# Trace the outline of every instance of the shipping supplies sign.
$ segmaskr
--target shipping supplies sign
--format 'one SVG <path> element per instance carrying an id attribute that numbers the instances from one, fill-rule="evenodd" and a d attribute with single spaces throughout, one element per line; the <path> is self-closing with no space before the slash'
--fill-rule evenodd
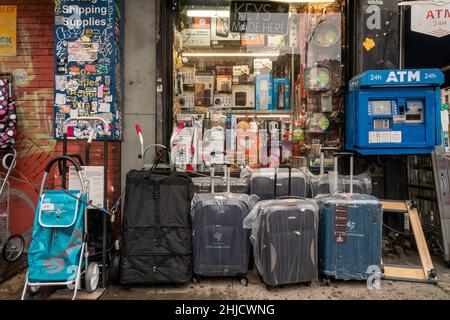
<path id="1" fill-rule="evenodd" d="M 120 140 L 122 136 L 121 114 L 120 87 L 120 50 L 119 41 L 120 37 L 119 8 L 114 0 L 81 1 L 75 0 L 60 0 L 55 7 L 55 104 L 55 139 L 63 139 L 63 124 L 66 119 L 76 117 L 99 117 L 105 120 L 109 125 L 107 129 L 110 140 Z M 89 123 L 83 122 L 69 124 L 67 135 L 69 139 L 87 139 L 91 129 Z M 102 137 L 105 129 L 101 124 L 96 127 L 96 139 Z"/>
<path id="2" fill-rule="evenodd" d="M 8 6 L 0 5 L 0 56 L 16 56 L 17 48 L 17 6 Z"/>
<path id="3" fill-rule="evenodd" d="M 284 35 L 288 33 L 289 11 L 289 3 L 262 1 L 232 1 L 230 9 L 230 31 L 234 32 L 254 34 L 271 34 Z"/>
<path id="4" fill-rule="evenodd" d="M 450 35 L 450 2 L 446 1 L 438 1 L 434 3 L 411 4 L 411 30 L 415 32 L 421 33 L 437 37 L 442 37 Z"/>

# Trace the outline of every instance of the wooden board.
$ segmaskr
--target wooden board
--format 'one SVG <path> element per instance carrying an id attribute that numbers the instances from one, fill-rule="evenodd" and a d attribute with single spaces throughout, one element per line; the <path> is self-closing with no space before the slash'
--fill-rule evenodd
<path id="1" fill-rule="evenodd" d="M 381 201 L 384 212 L 404 213 L 408 213 L 409 218 L 421 262 L 421 266 L 416 268 L 412 267 L 393 266 L 383 265 L 384 269 L 384 277 L 396 280 L 419 281 L 425 281 L 436 282 L 436 279 L 430 275 L 430 271 L 434 270 L 434 268 L 423 231 L 417 209 L 413 207 L 407 202 Z"/>
<path id="2" fill-rule="evenodd" d="M 76 300 L 98 300 L 104 294 L 105 290 L 106 289 L 97 289 L 96 291 L 92 293 L 88 293 L 87 291 L 83 290 L 79 290 L 77 293 Z M 73 296 L 73 291 L 71 290 L 59 290 L 51 294 L 48 298 L 48 300 L 71 300 Z"/>
<path id="3" fill-rule="evenodd" d="M 391 212 L 405 213 L 408 212 L 408 207 L 406 203 L 407 202 L 391 201 L 381 201 L 382 206 L 384 211 Z"/>
<path id="4" fill-rule="evenodd" d="M 384 278 L 400 279 L 404 279 L 419 280 L 423 281 L 427 280 L 427 277 L 424 272 L 422 268 L 399 267 L 388 266 L 384 265 Z"/>
<path id="5" fill-rule="evenodd" d="M 427 244 L 422 228 L 419 216 L 416 208 L 412 209 L 408 209 L 408 213 L 410 220 L 411 227 L 413 231 L 417 247 L 421 261 L 424 270 L 429 271 L 434 269 L 430 254 L 428 249 Z"/>

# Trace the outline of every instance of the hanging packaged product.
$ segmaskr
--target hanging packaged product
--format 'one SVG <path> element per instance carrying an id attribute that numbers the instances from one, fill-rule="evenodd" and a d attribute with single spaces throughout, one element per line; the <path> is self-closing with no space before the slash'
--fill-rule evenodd
<path id="1" fill-rule="evenodd" d="M 255 86 L 253 85 L 233 85 L 232 92 L 232 102 L 233 108 L 240 109 L 254 109 L 255 107 Z"/>
<path id="2" fill-rule="evenodd" d="M 231 93 L 232 89 L 232 78 L 233 68 L 228 66 L 217 66 L 216 69 L 216 91 L 220 93 Z"/>
<path id="3" fill-rule="evenodd" d="M 304 86 L 306 90 L 313 91 L 329 90 L 331 87 L 331 76 L 330 69 L 326 67 L 321 67 L 318 66 L 314 67 L 306 68 L 304 72 Z"/>
<path id="4" fill-rule="evenodd" d="M 259 131 L 259 135 L 258 139 L 259 139 L 258 143 L 259 147 L 259 166 L 264 167 L 268 166 L 269 162 L 268 151 L 268 142 L 269 138 L 268 137 L 268 133 L 266 128 L 260 128 Z"/>
<path id="5" fill-rule="evenodd" d="M 220 48 L 239 47 L 241 43 L 241 37 L 239 33 L 230 32 L 229 18 L 225 17 L 219 17 L 217 18 L 212 18 L 211 23 L 211 47 L 216 48 Z"/>
<path id="6" fill-rule="evenodd" d="M 258 126 L 255 120 L 252 120 L 249 124 L 249 125 L 246 131 L 247 141 L 247 148 L 246 146 L 248 157 L 248 165 L 252 168 L 257 168 L 258 166 Z"/>
<path id="7" fill-rule="evenodd" d="M 207 107 L 213 105 L 214 83 L 214 70 L 205 70 L 203 71 L 197 71 L 195 78 L 195 106 L 200 106 Z"/>
<path id="8" fill-rule="evenodd" d="M 171 150 L 171 160 L 174 165 L 178 167 L 186 168 L 188 166 L 193 164 L 193 160 L 195 152 L 192 152 L 196 149 L 192 146 L 195 128 L 191 127 L 184 127 L 182 124 L 178 127 L 174 128 L 171 138 L 170 142 Z"/>
<path id="9" fill-rule="evenodd" d="M 183 46 L 188 47 L 209 47 L 211 43 L 211 19 L 206 17 L 188 17 L 184 23 L 189 27 L 182 30 L 181 34 L 183 41 Z"/>
<path id="10" fill-rule="evenodd" d="M 236 142 L 237 126 L 237 117 L 234 115 L 227 115 L 226 120 L 226 139 L 225 158 L 226 156 L 225 162 L 230 165 L 235 163 L 237 157 L 236 150 L 236 146 L 237 140 Z"/>
<path id="11" fill-rule="evenodd" d="M 274 83 L 273 88 L 273 109 L 278 110 L 289 110 L 290 108 L 290 81 L 288 77 L 284 77 L 282 78 L 274 78 L 273 83 Z"/>
<path id="12" fill-rule="evenodd" d="M 261 74 L 255 76 L 256 86 L 256 110 L 268 110 L 272 109 L 272 74 Z"/>
<path id="13" fill-rule="evenodd" d="M 224 153 L 225 139 L 225 132 L 223 127 L 219 126 L 215 126 L 210 129 L 206 130 L 203 136 L 203 142 L 202 149 L 204 161 L 205 165 L 221 164 L 225 163 Z"/>
<path id="14" fill-rule="evenodd" d="M 254 59 L 254 72 L 255 76 L 260 75 L 267 74 L 271 74 L 272 72 L 273 64 L 272 60 L 268 59 Z"/>
<path id="15" fill-rule="evenodd" d="M 246 84 L 253 83 L 254 77 L 254 75 L 250 73 L 250 69 L 249 65 L 239 65 L 233 67 L 233 84 L 235 85 L 242 84 Z"/>
<path id="16" fill-rule="evenodd" d="M 278 167 L 280 163 L 280 131 L 281 133 L 280 127 L 280 123 L 277 121 L 270 121 L 268 124 L 269 133 L 270 139 L 270 158 L 269 163 L 270 167 Z"/>

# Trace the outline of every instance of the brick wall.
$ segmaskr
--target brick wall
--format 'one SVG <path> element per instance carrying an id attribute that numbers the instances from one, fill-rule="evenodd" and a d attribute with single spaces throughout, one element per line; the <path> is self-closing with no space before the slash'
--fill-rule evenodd
<path id="1" fill-rule="evenodd" d="M 53 140 L 53 108 L 54 68 L 54 0 L 2 0 L 1 5 L 17 5 L 18 9 L 17 18 L 17 57 L 0 57 L 0 72 L 11 72 L 14 76 L 14 97 L 16 101 L 18 116 L 18 145 L 19 159 L 13 175 L 30 183 L 15 181 L 12 186 L 18 195 L 16 201 L 18 208 L 14 212 L 21 212 L 11 216 L 12 232 L 26 234 L 27 238 L 30 234 L 37 196 L 36 188 L 31 187 L 29 183 L 39 184 L 42 176 L 43 169 L 49 158 L 61 153 L 62 149 L 61 143 Z M 120 142 L 110 142 L 109 147 L 109 159 L 108 196 L 111 204 L 120 193 Z M 99 142 L 94 142 L 91 151 L 91 165 L 103 165 L 103 145 Z M 84 157 L 84 143 L 70 142 L 69 153 L 81 153 Z"/>

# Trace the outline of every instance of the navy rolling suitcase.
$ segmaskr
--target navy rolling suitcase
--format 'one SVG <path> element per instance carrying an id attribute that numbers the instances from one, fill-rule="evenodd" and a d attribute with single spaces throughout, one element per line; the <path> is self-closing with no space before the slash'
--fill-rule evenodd
<path id="1" fill-rule="evenodd" d="M 193 199 L 191 212 L 193 224 L 193 252 L 194 282 L 198 282 L 201 276 L 236 276 L 241 278 L 241 282 L 244 286 L 249 282 L 245 276 L 248 270 L 250 249 L 249 231 L 243 227 L 243 221 L 253 207 L 259 200 L 258 196 L 243 194 L 235 194 L 229 192 L 230 187 L 229 170 L 226 171 L 228 192 L 222 193 L 214 193 L 214 181 L 213 172 L 211 179 L 212 194 L 195 194 Z"/>
<path id="2" fill-rule="evenodd" d="M 274 199 L 274 186 L 276 186 L 278 196 L 287 196 L 289 195 L 299 197 L 310 197 L 311 193 L 311 186 L 306 173 L 298 169 L 288 169 L 282 166 L 279 168 L 265 168 L 257 169 L 252 172 L 250 184 L 250 193 L 258 196 L 262 200 L 267 200 Z M 288 184 L 290 189 L 290 194 L 288 188 Z"/>
<path id="3" fill-rule="evenodd" d="M 268 289 L 279 285 L 304 282 L 308 283 L 318 279 L 318 255 L 317 251 L 318 239 L 318 216 L 319 208 L 315 200 L 292 197 L 283 197 L 276 200 L 266 200 L 258 203 L 244 221 L 244 227 L 252 229 L 251 237 L 257 269 Z"/>
<path id="4" fill-rule="evenodd" d="M 320 208 L 319 251 L 319 267 L 325 278 L 325 282 L 329 284 L 329 279 L 356 280 L 362 280 L 367 279 L 376 272 L 381 272 L 382 216 L 382 207 L 378 199 L 369 195 L 351 193 L 336 193 L 332 195 L 319 197 Z M 340 155 L 351 155 L 351 180 L 353 168 L 353 155 L 344 153 L 335 154 L 335 171 L 337 167 L 337 160 Z"/>

